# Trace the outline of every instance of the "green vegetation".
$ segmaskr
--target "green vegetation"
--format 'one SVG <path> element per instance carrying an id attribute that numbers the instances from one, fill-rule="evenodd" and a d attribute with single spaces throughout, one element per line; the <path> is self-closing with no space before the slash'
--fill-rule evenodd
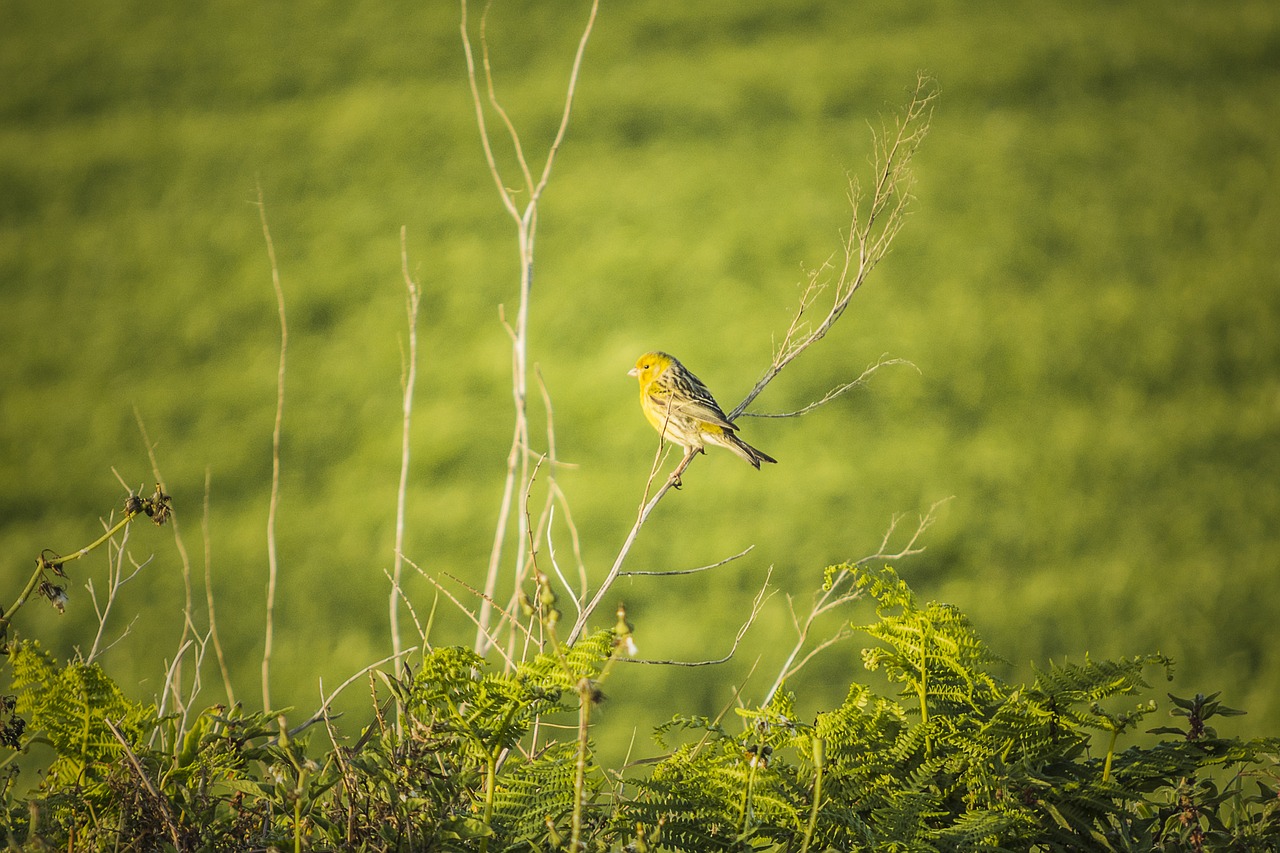
<path id="1" fill-rule="evenodd" d="M 191 720 L 127 702 L 98 666 L 74 661 L 59 669 L 33 642 L 11 648 L 19 713 L 30 715 L 33 731 L 19 741 L 45 740 L 57 754 L 45 783 L 29 802 L 6 799 L 1 819 L 11 842 L 35 849 L 74 849 L 625 850 L 1261 850 L 1280 842 L 1276 740 L 1221 738 L 1207 722 L 1237 713 L 1212 697 L 1172 698 L 1185 727 L 1161 727 L 1156 745 L 1117 747 L 1155 707 L 1153 699 L 1117 711 L 1150 689 L 1143 672 L 1168 662 L 1158 657 L 1049 666 L 1029 685 L 1010 687 L 989 672 L 993 656 L 958 610 L 935 602 L 922 606 L 893 569 L 829 568 L 830 586 L 851 586 L 876 602 L 876 620 L 861 628 L 879 644 L 863 651 L 864 662 L 902 685 L 901 701 L 875 694 L 855 681 L 843 703 L 803 723 L 791 693 L 777 693 L 766 707 L 739 707 L 740 731 L 730 732 L 721 719 L 677 715 L 658 730 L 663 757 L 622 772 L 600 768 L 588 732 L 589 717 L 613 664 L 629 647 L 631 627 L 625 620 L 566 649 L 556 642 L 555 598 L 541 585 L 536 623 L 547 649 L 508 674 L 494 672 L 474 653 L 455 647 L 425 649 L 415 675 L 383 679 L 381 711 L 357 741 L 313 760 L 299 737 L 266 715 L 212 707 Z M 1103 754 L 1091 757 L 1086 749 L 1095 730 L 1111 735 Z"/>
<path id="2" fill-rule="evenodd" d="M 872 151 L 866 125 L 895 110 L 921 68 L 942 87 L 929 142 L 915 162 L 917 205 L 891 254 L 835 333 L 756 402 L 760 411 L 796 410 L 886 354 L 911 361 L 802 420 L 753 420 L 751 436 L 782 464 L 762 474 L 715 455 L 701 461 L 638 537 L 630 565 L 651 571 L 703 566 L 756 546 L 724 571 L 619 584 L 647 658 L 718 659 L 767 579 L 786 595 L 809 595 L 820 565 L 845 562 L 880 538 L 894 513 L 914 514 L 955 495 L 904 571 L 914 586 L 971 614 L 1013 662 L 982 664 L 994 684 L 1035 682 L 1024 662 L 1156 649 L 1178 662 L 1176 693 L 1222 692 L 1251 711 L 1237 724 L 1252 737 L 1278 730 L 1280 511 L 1280 195 L 1273 117 L 1280 108 L 1280 12 L 1272 2 L 1101 5 L 1013 3 L 976 13 L 938 3 L 723 2 L 676 10 L 654 0 L 606 7 L 588 49 L 572 125 L 542 207 L 530 350 L 554 402 L 558 454 L 589 577 L 603 576 L 633 518 L 655 445 L 624 372 L 642 350 L 668 348 L 726 397 L 751 387 L 788 323 L 807 273 L 840 246 L 846 170 L 859 175 Z M 405 553 L 430 574 L 483 582 L 510 433 L 510 351 L 497 306 L 516 302 L 517 255 L 478 145 L 453 5 L 310 2 L 305 10 L 229 1 L 179 13 L 132 1 L 103 8 L 17 0 L 0 15 L 0 341 L 0 546 L 15 595 L 40 548 L 68 549 L 99 534 L 86 523 L 119 489 L 112 468 L 135 490 L 155 479 L 134 412 L 146 423 L 201 594 L 205 547 L 233 684 L 250 707 L 261 657 L 278 327 L 256 202 L 261 186 L 279 260 L 291 331 L 282 463 L 274 696 L 308 714 L 336 684 L 388 653 L 386 609 L 394 532 L 403 323 L 399 230 L 406 225 L 411 271 L 425 288 Z M 782 594 L 768 602 L 731 662 L 713 670 L 620 666 L 596 726 L 608 767 L 672 710 L 647 711 L 652 696 L 678 696 L 681 713 L 713 717 L 733 696 L 760 697 L 794 631 Z M 489 24 L 497 86 L 533 157 L 549 143 L 585 8 L 498 2 Z M 177 547 L 151 535 L 137 557 L 156 556 L 117 596 L 103 665 L 133 704 L 155 701 L 182 638 L 185 586 Z M 62 661 L 95 641 L 86 579 L 102 590 L 106 567 L 85 559 L 69 574 L 67 614 L 26 606 L 10 638 L 37 637 Z M 840 705 L 854 664 L 839 645 L 788 682 L 799 720 Z M 437 645 L 469 644 L 472 627 L 425 579 L 409 575 L 405 590 Z M 368 698 L 347 690 L 336 725 L 354 737 L 370 719 Z M 209 721 L 266 738 L 273 716 Z M 207 669 L 198 708 L 225 699 Z M 554 540 L 567 565 L 571 537 L 560 517 Z"/>

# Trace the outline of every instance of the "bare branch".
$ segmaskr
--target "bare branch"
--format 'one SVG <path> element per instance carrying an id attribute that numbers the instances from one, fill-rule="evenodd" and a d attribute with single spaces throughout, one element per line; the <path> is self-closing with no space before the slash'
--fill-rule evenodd
<path id="1" fill-rule="evenodd" d="M 638 515 L 605 579 L 587 605 L 579 615 L 567 638 L 567 643 L 572 645 L 584 631 L 591 615 L 600 604 L 619 575 L 623 564 L 641 528 L 666 493 L 673 487 L 696 454 L 687 452 L 682 461 L 670 478 L 668 478 L 649 501 L 642 505 Z"/>
<path id="2" fill-rule="evenodd" d="M 487 101 L 501 120 L 511 140 L 529 198 L 522 211 L 516 204 L 514 193 L 504 181 L 493 151 L 468 23 L 468 0 L 460 0 L 461 15 L 460 28 L 474 110 L 487 165 L 504 207 L 515 223 L 520 262 L 519 304 L 514 324 L 505 326 L 512 340 L 512 390 L 515 409 L 515 422 L 506 475 L 477 626 L 475 650 L 484 654 L 498 631 L 489 631 L 502 558 L 517 495 L 527 492 L 530 452 L 527 413 L 527 373 L 528 325 L 534 248 L 536 240 L 539 200 L 549 180 L 553 164 L 567 132 L 583 58 L 598 12 L 599 0 L 593 0 L 580 37 L 567 84 L 559 125 L 536 183 L 518 131 L 498 99 L 489 56 L 487 32 L 488 5 L 481 20 L 480 37 Z M 520 550 L 529 538 L 525 525 L 529 519 L 517 512 L 515 542 Z M 516 554 L 513 569 L 513 594 L 525 569 L 523 554 Z"/>
<path id="3" fill-rule="evenodd" d="M 275 597 L 279 562 L 276 541 L 276 522 L 280 493 L 281 446 L 288 335 L 284 297 L 273 243 L 265 211 L 265 203 L 262 188 L 258 186 L 258 205 L 261 224 L 270 264 L 273 289 L 276 297 L 281 336 L 277 381 L 277 394 L 272 446 L 272 483 L 267 522 L 268 570 L 265 623 L 264 647 L 261 670 L 263 705 L 264 712 L 270 710 L 270 664 L 273 650 Z"/>
<path id="4" fill-rule="evenodd" d="M 846 592 L 844 587 L 853 575 L 846 569 L 835 575 L 820 594 L 816 594 L 810 611 L 803 621 L 793 614 L 793 620 L 797 627 L 797 640 L 782 666 L 777 677 L 762 703 L 766 706 L 786 681 L 796 673 L 818 652 L 843 639 L 839 632 L 810 652 L 797 664 L 796 660 L 805 646 L 815 622 L 820 616 L 860 597 L 856 592 Z M 938 510 L 951 498 L 935 501 L 919 519 L 916 529 L 905 545 L 896 552 L 889 553 L 888 542 L 901 521 L 901 515 L 895 515 L 891 520 L 877 552 L 863 557 L 847 565 L 857 568 L 873 561 L 895 561 L 920 553 L 925 549 L 917 546 L 918 539 L 936 522 Z"/>
<path id="5" fill-rule="evenodd" d="M 548 489 L 547 504 L 543 512 L 548 539 L 550 541 L 551 510 L 554 502 L 560 506 L 564 516 L 563 520 L 570 534 L 572 547 L 579 578 L 580 588 L 575 597 L 578 604 L 585 598 L 588 583 L 585 565 L 583 561 L 579 534 L 571 512 L 567 498 L 561 489 L 556 477 L 557 471 L 563 468 L 577 468 L 576 464 L 561 462 L 557 453 L 554 411 L 550 394 L 539 366 L 535 364 L 534 373 L 546 413 L 546 432 L 548 468 Z M 540 530 L 544 526 L 540 521 Z"/>
<path id="6" fill-rule="evenodd" d="M 505 186 L 493 152 L 485 118 L 483 103 L 479 89 L 468 23 L 468 0 L 460 0 L 461 13 L 460 18 L 460 29 L 467 69 L 468 82 L 472 93 L 472 100 L 483 149 L 491 176 L 494 181 L 503 205 L 515 220 L 520 221 L 520 214 L 516 207 L 510 191 Z"/>
<path id="7" fill-rule="evenodd" d="M 104 648 L 102 644 L 110 611 L 122 587 L 130 581 L 149 563 L 150 559 L 140 565 L 134 562 L 134 570 L 126 576 L 124 570 L 124 563 L 130 531 L 130 527 L 124 527 L 119 541 L 112 540 L 108 542 L 108 581 L 105 601 L 100 604 L 91 579 L 85 583 L 99 624 L 92 646 L 85 659 L 85 663 L 91 663 L 126 636 L 132 627 L 132 621 L 117 638 Z M 110 528 L 110 524 L 103 522 L 104 528 Z"/>
<path id="8" fill-rule="evenodd" d="M 399 655 L 401 648 L 399 615 L 400 585 L 402 576 L 408 477 L 409 473 L 411 424 L 418 355 L 417 326 L 422 288 L 409 274 L 406 227 L 402 226 L 400 234 L 402 275 L 406 291 L 406 308 L 408 328 L 408 354 L 402 367 L 402 423 L 400 473 L 397 496 L 393 568 L 391 573 L 392 587 L 388 606 L 393 655 Z"/>
<path id="9" fill-rule="evenodd" d="M 570 599 L 577 613 L 581 614 L 582 600 L 585 596 L 585 586 L 583 592 L 575 591 L 564 574 L 556 558 L 552 532 L 552 523 L 554 519 L 554 505 L 552 507 L 546 528 L 546 538 L 550 560 L 555 574 L 565 588 L 570 594 Z"/>
<path id="10" fill-rule="evenodd" d="M 725 663 L 732 659 L 740 645 L 743 638 L 753 624 L 767 601 L 774 593 L 769 591 L 769 579 L 773 571 L 771 569 L 765 580 L 753 601 L 750 613 L 744 622 L 739 627 L 731 648 L 727 654 L 720 658 L 712 660 L 689 661 L 621 658 L 629 663 L 652 665 L 661 665 L 687 667 L 697 667 L 717 665 Z"/>
<path id="11" fill-rule="evenodd" d="M 492 71 L 487 34 L 487 25 L 489 12 L 492 6 L 492 0 L 487 1 L 481 16 L 480 29 L 480 41 L 488 101 L 503 122 L 514 148 L 518 165 L 522 172 L 527 190 L 531 193 L 534 183 L 523 149 L 520 137 L 508 115 L 497 98 Z"/>
<path id="12" fill-rule="evenodd" d="M 720 567 L 744 556 L 753 550 L 755 546 L 751 545 L 739 553 L 714 563 L 690 569 L 655 571 L 629 571 L 619 572 L 619 577 L 652 576 L 670 576 L 694 574 Z"/>
<path id="13" fill-rule="evenodd" d="M 856 387 L 865 384 L 876 371 L 885 366 L 903 364 L 918 369 L 912 362 L 899 358 L 889 358 L 883 354 L 877 362 L 867 367 L 856 379 L 838 386 L 830 390 L 821 398 L 806 405 L 798 410 L 776 413 L 752 412 L 743 412 L 738 417 L 781 418 L 789 418 L 802 416 L 830 402 Z"/>
<path id="14" fill-rule="evenodd" d="M 801 354 L 824 337 L 845 312 L 854 295 L 884 255 L 902 224 L 910 194 L 912 157 L 927 131 L 936 90 L 930 80 L 920 77 L 908 108 L 895 121 L 892 131 L 886 127 L 875 141 L 875 178 L 871 195 L 864 196 L 856 180 L 850 180 L 851 222 L 842 244 L 843 260 L 838 267 L 829 260 L 811 273 L 782 343 L 776 348 L 771 364 L 741 402 L 727 416 L 731 422 L 742 414 L 776 376 Z M 651 498 L 647 498 L 652 472 L 638 517 L 624 540 L 611 569 L 575 623 L 567 639 L 571 644 L 583 633 L 590 618 L 616 580 L 642 526 L 658 504 L 692 462 L 696 452 L 687 452 L 678 467 Z M 812 328 L 804 318 L 818 298 L 830 289 L 833 301 L 825 317 Z M 846 388 L 838 388 L 815 405 L 822 405 L 857 384 L 857 380 Z M 795 415 L 812 409 L 808 406 Z"/>
<path id="15" fill-rule="evenodd" d="M 927 131 L 937 92 L 930 81 L 920 78 L 910 103 L 904 113 L 896 119 L 893 130 L 886 129 L 877 137 L 875 161 L 876 172 L 873 193 L 868 197 L 863 194 L 856 179 L 850 179 L 849 194 L 852 216 L 843 247 L 843 260 L 838 269 L 829 262 L 810 274 L 810 280 L 801 298 L 801 304 L 782 343 L 775 352 L 772 363 L 746 396 L 729 414 L 728 419 L 734 421 L 784 368 L 826 335 L 844 313 L 853 297 L 871 272 L 884 256 L 903 223 L 911 185 L 910 161 Z M 829 288 L 833 290 L 833 302 L 825 318 L 810 330 L 800 321 L 820 293 Z M 833 283 L 822 279 L 823 273 L 835 275 Z"/>

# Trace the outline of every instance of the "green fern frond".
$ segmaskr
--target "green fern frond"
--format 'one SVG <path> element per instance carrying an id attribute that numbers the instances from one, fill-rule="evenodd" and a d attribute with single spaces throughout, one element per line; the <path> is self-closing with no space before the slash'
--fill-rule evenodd
<path id="1" fill-rule="evenodd" d="M 572 811 L 574 799 L 574 777 L 577 754 L 574 742 L 557 742 L 548 747 L 534 761 L 512 756 L 504 765 L 500 783 L 495 791 L 494 824 L 506 836 L 517 842 L 540 842 L 549 834 L 548 825 L 567 832 L 568 816 Z M 600 789 L 599 778 L 588 775 L 586 796 L 590 801 Z"/>
<path id="2" fill-rule="evenodd" d="M 964 614 L 951 605 L 931 602 L 922 609 L 918 606 L 914 595 L 891 567 L 886 566 L 877 570 L 858 569 L 854 572 L 856 585 L 877 600 L 877 623 L 853 626 L 884 644 L 863 650 L 863 664 L 870 671 L 883 670 L 889 679 L 904 685 L 903 696 L 914 696 L 922 718 L 936 711 L 978 710 L 1003 693 L 1004 688 L 988 671 L 991 664 L 1000 661 L 982 641 Z"/>
<path id="3" fill-rule="evenodd" d="M 70 662 L 59 668 L 34 640 L 13 645 L 10 655 L 18 711 L 29 716 L 31 734 L 43 734 L 58 755 L 49 771 L 50 780 L 60 785 L 76 782 L 101 783 L 123 754 L 123 747 L 107 725 L 108 719 L 131 745 L 141 743 L 157 724 L 158 716 L 155 706 L 138 704 L 129 700 L 97 664 Z"/>
<path id="4" fill-rule="evenodd" d="M 1158 666 L 1164 668 L 1167 677 L 1171 671 L 1172 662 L 1163 655 L 1147 655 L 1118 660 L 1096 660 L 1087 655 L 1081 665 L 1068 662 L 1058 664 L 1051 661 L 1047 669 L 1035 668 L 1036 679 L 1031 690 L 1045 697 L 1052 697 L 1063 707 L 1072 704 L 1098 701 L 1118 695 L 1127 695 L 1151 688 L 1143 675 L 1149 667 Z"/>
<path id="5" fill-rule="evenodd" d="M 700 715 L 688 716 L 677 714 L 668 721 L 657 726 L 654 731 L 653 736 L 656 743 L 663 749 L 668 749 L 672 748 L 669 738 L 674 733 L 689 731 L 704 732 L 713 740 L 731 737 L 719 723 L 706 716 Z"/>
<path id="6" fill-rule="evenodd" d="M 1009 852 L 1026 849 L 1025 836 L 1035 833 L 1036 821 L 1030 816 L 1017 810 L 984 809 L 962 813 L 953 823 L 929 833 L 929 839 L 941 849 L 951 851 L 983 851 L 987 853 Z"/>

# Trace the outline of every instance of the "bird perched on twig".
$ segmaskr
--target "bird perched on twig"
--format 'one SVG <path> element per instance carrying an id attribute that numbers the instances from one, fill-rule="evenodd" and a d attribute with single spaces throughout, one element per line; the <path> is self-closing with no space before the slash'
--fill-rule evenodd
<path id="1" fill-rule="evenodd" d="M 647 419 L 665 439 L 686 448 L 687 455 L 705 451 L 705 445 L 710 444 L 727 448 L 759 469 L 761 462 L 776 463 L 775 459 L 748 444 L 737 436 L 737 427 L 729 420 L 704 383 L 675 358 L 665 352 L 653 351 L 641 356 L 629 374 L 638 378 L 641 406 Z"/>

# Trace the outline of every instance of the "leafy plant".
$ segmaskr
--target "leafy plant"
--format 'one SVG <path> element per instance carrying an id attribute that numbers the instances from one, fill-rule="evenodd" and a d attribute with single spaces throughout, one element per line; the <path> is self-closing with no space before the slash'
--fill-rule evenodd
<path id="1" fill-rule="evenodd" d="M 707 720 L 675 718 L 659 734 L 696 733 L 698 738 L 676 748 L 647 778 L 633 780 L 640 794 L 622 809 L 651 838 L 659 835 L 671 848 L 694 850 L 790 849 L 947 850 L 1133 850 L 1207 841 L 1209 832 L 1191 829 L 1197 822 L 1213 829 L 1215 843 L 1235 846 L 1280 839 L 1275 802 L 1265 800 L 1275 783 L 1277 739 L 1210 742 L 1197 732 L 1197 714 L 1224 713 L 1214 700 L 1174 700 L 1175 713 L 1191 721 L 1190 729 L 1156 729 L 1181 738 L 1114 754 L 1115 740 L 1156 707 L 1154 701 L 1142 702 L 1135 711 L 1108 712 L 1101 703 L 1147 691 L 1144 671 L 1169 668 L 1163 656 L 1048 666 L 1031 685 L 1009 686 L 989 672 L 995 658 L 959 610 L 933 601 L 923 606 L 891 567 L 866 570 L 837 565 L 828 574 L 854 571 L 856 585 L 875 601 L 878 620 L 859 627 L 879 644 L 863 651 L 864 664 L 903 686 L 900 703 L 854 683 L 841 707 L 819 714 L 812 724 L 796 720 L 793 696 L 782 690 L 767 708 L 738 711 L 746 725 L 734 734 Z M 1092 731 L 1108 734 L 1104 757 L 1091 756 Z M 1208 779 L 1217 770 L 1234 771 L 1227 793 Z M 1260 795 L 1246 796 L 1241 784 L 1250 775 L 1259 779 Z"/>
<path id="2" fill-rule="evenodd" d="M 180 718 L 128 700 L 99 666 L 74 660 L 60 665 L 32 641 L 10 649 L 17 717 L 29 721 L 8 746 L 11 760 L 41 743 L 55 754 L 38 788 L 24 794 L 5 787 L 3 823 L 12 845 L 84 849 L 155 849 L 558 850 L 1044 850 L 1257 849 L 1280 843 L 1279 740 L 1221 738 L 1208 721 L 1241 713 L 1212 696 L 1170 697 L 1179 726 L 1154 727 L 1155 744 L 1116 745 L 1157 708 L 1145 676 L 1170 669 L 1163 656 L 1048 664 L 1030 685 L 1007 685 L 990 672 L 996 658 L 960 611 L 936 602 L 921 603 L 892 568 L 830 568 L 829 579 L 845 572 L 875 607 L 875 619 L 858 628 L 876 643 L 863 651 L 864 664 L 902 687 L 895 698 L 854 682 L 841 705 L 801 721 L 792 692 L 780 689 L 765 706 L 737 710 L 739 725 L 677 713 L 654 733 L 664 758 L 608 773 L 595 762 L 589 739 L 590 709 L 605 699 L 599 687 L 629 643 L 627 620 L 566 647 L 555 641 L 554 597 L 540 593 L 531 608 L 545 635 L 539 652 L 515 669 L 496 671 L 479 655 L 459 647 L 426 648 L 413 671 L 382 675 L 383 690 L 374 690 L 374 720 L 355 742 L 315 755 L 304 732 L 283 730 L 277 713 L 245 714 L 237 708 L 207 707 L 183 727 Z"/>

